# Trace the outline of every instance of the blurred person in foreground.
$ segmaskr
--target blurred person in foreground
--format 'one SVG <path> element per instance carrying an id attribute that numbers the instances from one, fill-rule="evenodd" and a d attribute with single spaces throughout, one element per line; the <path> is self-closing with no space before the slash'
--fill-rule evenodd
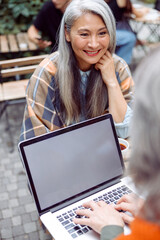
<path id="1" fill-rule="evenodd" d="M 102 0 L 72 0 L 66 9 L 61 22 L 58 51 L 53 53 L 43 60 L 32 75 L 27 88 L 26 97 L 27 102 L 25 110 L 20 140 L 26 139 L 52 131 L 88 119 L 101 115 L 107 112 L 112 114 L 118 136 L 126 138 L 129 134 L 129 130 L 130 120 L 132 116 L 132 110 L 130 105 L 132 100 L 132 92 L 133 82 L 129 68 L 123 59 L 114 54 L 116 42 L 115 25 L 115 21 L 111 11 L 107 4 Z"/>
<path id="2" fill-rule="evenodd" d="M 103 201 L 96 203 L 92 201 L 84 204 L 85 209 L 76 211 L 76 214 L 85 216 L 87 218 L 75 218 L 73 221 L 77 224 L 87 225 L 100 234 L 101 240 L 148 240 L 156 240 L 160 239 L 160 189 L 159 185 L 160 181 L 160 153 L 159 149 L 160 141 L 160 109 L 159 104 L 160 100 L 160 96 L 159 92 L 160 86 L 159 76 L 160 72 L 158 62 L 160 62 L 160 48 L 158 48 L 144 60 L 138 67 L 135 74 L 135 102 L 134 106 L 131 136 L 132 138 L 132 155 L 129 164 L 128 173 L 132 178 L 139 195 L 141 193 L 145 200 L 139 198 L 135 195 L 124 195 L 117 203 L 117 205 L 108 205 Z M 130 223 L 131 233 L 126 236 L 123 233 L 124 222 Z M 129 211 L 132 215 L 132 217 L 123 212 L 118 212 L 117 210 Z"/>

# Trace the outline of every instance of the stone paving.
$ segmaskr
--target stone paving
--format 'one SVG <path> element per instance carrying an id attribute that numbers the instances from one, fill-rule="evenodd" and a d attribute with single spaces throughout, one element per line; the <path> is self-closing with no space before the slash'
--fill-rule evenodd
<path id="1" fill-rule="evenodd" d="M 5 240 L 50 240 L 52 239 L 50 235 L 45 233 L 39 222 L 36 207 L 31 195 L 28 189 L 26 177 L 19 155 L 17 148 L 24 108 L 23 104 L 20 105 L 10 106 L 9 105 L 7 109 L 10 128 L 11 135 L 9 135 L 9 132 L 5 130 L 7 122 L 5 112 L 0 120 L 0 239 Z M 12 144 L 12 139 L 13 141 L 13 147 Z"/>

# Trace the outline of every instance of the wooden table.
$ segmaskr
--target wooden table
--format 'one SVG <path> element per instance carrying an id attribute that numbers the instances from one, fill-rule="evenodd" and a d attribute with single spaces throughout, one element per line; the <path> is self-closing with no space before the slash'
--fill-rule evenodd
<path id="1" fill-rule="evenodd" d="M 12 34 L 4 35 L 0 35 L 0 54 L 15 53 L 25 52 L 30 51 L 28 52 L 37 51 L 39 50 L 36 44 L 29 40 L 28 37 L 27 33 L 20 33 L 16 34 Z"/>

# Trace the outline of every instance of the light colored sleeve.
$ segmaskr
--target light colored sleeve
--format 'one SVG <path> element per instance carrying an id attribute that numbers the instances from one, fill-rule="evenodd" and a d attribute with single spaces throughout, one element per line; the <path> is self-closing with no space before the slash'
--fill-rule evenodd
<path id="1" fill-rule="evenodd" d="M 108 225 L 110 226 L 106 226 L 102 228 L 100 240 L 112 240 L 116 238 L 116 237 L 122 233 L 123 233 L 123 227 L 115 225 Z"/>
<path id="2" fill-rule="evenodd" d="M 127 110 L 125 116 L 124 121 L 120 123 L 114 123 L 115 125 L 116 130 L 118 137 L 125 138 L 129 137 L 130 124 L 133 113 L 133 111 L 127 104 Z"/>
<path id="3" fill-rule="evenodd" d="M 134 82 L 132 78 L 131 72 L 126 62 L 121 58 L 115 54 L 114 53 L 113 57 L 115 64 L 116 76 L 121 88 L 122 93 L 127 103 L 127 109 L 123 122 L 119 123 L 115 123 L 116 130 L 118 137 L 125 138 L 126 138 L 129 136 L 130 132 L 130 125 L 131 119 L 133 114 L 132 107 L 134 100 Z"/>

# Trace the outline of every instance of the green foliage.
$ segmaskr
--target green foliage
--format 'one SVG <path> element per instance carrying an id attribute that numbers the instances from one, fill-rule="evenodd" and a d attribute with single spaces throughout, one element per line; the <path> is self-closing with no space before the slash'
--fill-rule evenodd
<path id="1" fill-rule="evenodd" d="M 37 15 L 42 6 L 47 0 L 34 0 L 30 1 L 20 0 L 0 0 L 1 9 L 0 12 L 0 34 L 15 33 L 26 31 L 36 15 Z"/>
<path id="2" fill-rule="evenodd" d="M 143 2 L 149 4 L 155 4 L 156 0 L 140 0 Z"/>

